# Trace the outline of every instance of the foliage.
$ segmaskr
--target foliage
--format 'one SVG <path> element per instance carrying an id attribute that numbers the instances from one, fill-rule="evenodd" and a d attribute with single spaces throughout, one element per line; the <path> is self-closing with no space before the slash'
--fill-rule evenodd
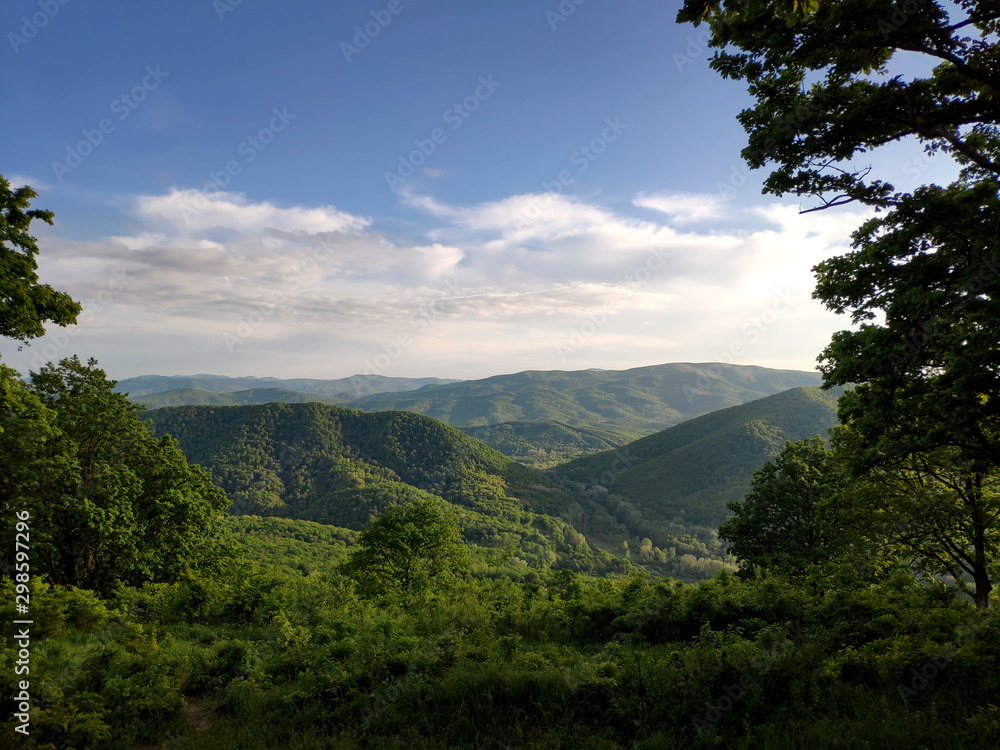
<path id="1" fill-rule="evenodd" d="M 435 501 L 422 499 L 409 503 L 391 506 L 377 516 L 361 531 L 357 548 L 344 568 L 345 572 L 356 577 L 370 588 L 380 591 L 401 591 L 410 594 L 425 590 L 428 586 L 468 566 L 469 552 L 462 543 L 460 531 L 454 521 Z"/>
<path id="2" fill-rule="evenodd" d="M 855 251 L 819 264 L 816 296 L 837 313 L 849 312 L 860 330 L 838 332 L 820 359 L 826 383 L 858 383 L 851 397 L 841 401 L 840 416 L 871 443 L 870 450 L 900 455 L 946 446 L 955 447 L 971 466 L 1000 465 L 1000 391 L 994 325 L 1000 314 L 998 303 L 1000 251 L 1000 202 L 996 184 L 981 183 L 972 187 L 922 188 L 887 216 L 870 220 L 854 234 Z"/>
<path id="3" fill-rule="evenodd" d="M 731 543 L 730 550 L 747 572 L 758 566 L 789 578 L 800 578 L 810 571 L 827 570 L 850 555 L 853 546 L 864 542 L 856 519 L 852 517 L 845 496 L 849 483 L 849 473 L 820 437 L 793 443 L 787 442 L 784 450 L 754 473 L 751 490 L 742 503 L 729 503 L 734 515 L 719 528 L 719 536 Z"/>
<path id="4" fill-rule="evenodd" d="M 543 475 L 526 468 L 455 429 L 420 415 L 404 412 L 366 413 L 315 403 L 225 407 L 186 407 L 158 410 L 151 415 L 158 433 L 175 436 L 189 459 L 207 467 L 233 500 L 232 512 L 305 519 L 357 530 L 393 504 L 446 500 L 466 542 L 475 548 L 474 558 L 509 561 L 528 570 L 558 565 L 595 571 L 624 570 L 626 563 L 589 545 L 576 529 L 580 510 L 571 494 Z"/>
<path id="5" fill-rule="evenodd" d="M 928 527 L 940 541 L 935 554 L 921 541 L 920 558 L 936 561 L 929 570 L 967 573 L 975 582 L 977 602 L 986 607 L 996 564 L 996 535 L 1000 520 L 1000 507 L 987 487 L 1000 468 L 1000 378 L 995 330 L 998 308 L 1000 245 L 1000 201 L 995 180 L 940 188 L 933 186 L 916 191 L 887 216 L 869 221 L 855 233 L 854 252 L 819 265 L 817 296 L 838 313 L 850 312 L 859 330 L 838 332 L 820 358 L 827 383 L 857 382 L 857 388 L 840 402 L 839 417 L 856 435 L 857 473 L 873 472 L 875 484 L 885 477 L 898 488 L 901 476 L 912 500 L 902 505 L 921 505 L 919 528 L 894 536 L 928 540 Z M 928 494 L 957 501 L 928 501 Z"/>
<path id="6" fill-rule="evenodd" d="M 954 448 L 944 448 L 907 455 L 882 458 L 876 466 L 867 468 L 852 483 L 852 501 L 871 531 L 877 532 L 881 550 L 890 556 L 906 560 L 914 569 L 930 575 L 946 576 L 960 589 L 982 603 L 1000 572 L 1000 472 L 970 473 Z M 838 451 L 857 460 L 855 447 L 861 438 L 845 430 L 840 436 Z"/>
<path id="7" fill-rule="evenodd" d="M 28 208 L 31 200 L 38 194 L 28 185 L 11 191 L 9 182 L 0 174 L 0 336 L 12 338 L 22 342 L 44 335 L 44 323 L 49 322 L 64 326 L 74 323 L 82 307 L 68 295 L 38 282 L 36 256 L 39 251 L 35 238 L 29 234 L 31 221 L 37 219 L 52 226 L 54 214 L 49 211 Z"/>
<path id="8" fill-rule="evenodd" d="M 1000 14 L 992 0 L 964 0 L 955 4 L 934 0 L 898 4 L 890 0 L 686 0 L 677 21 L 708 24 L 712 34 L 710 45 L 719 49 L 710 64 L 724 77 L 745 80 L 757 103 L 738 116 L 750 137 L 742 156 L 752 168 L 773 164 L 764 192 L 818 196 L 824 208 L 855 200 L 882 208 L 895 205 L 902 196 L 890 182 L 869 178 L 870 168 L 859 165 L 857 155 L 909 138 L 923 144 L 929 153 L 941 151 L 996 181 L 1000 175 L 997 92 L 998 87 L 996 35 L 1000 29 Z M 896 75 L 895 59 L 908 52 L 920 62 L 906 66 L 907 75 Z"/>
<path id="9" fill-rule="evenodd" d="M 157 439 L 138 418 L 138 409 L 113 390 L 114 385 L 91 359 L 86 366 L 75 357 L 44 366 L 27 385 L 15 379 L 13 371 L 5 370 L 1 393 L 4 431 L 0 436 L 0 453 L 11 468 L 0 481 L 5 489 L 1 501 L 3 530 L 11 535 L 15 510 L 30 512 L 32 573 L 56 583 L 79 586 L 107 594 L 118 584 L 138 585 L 146 581 L 172 580 L 205 556 L 219 554 L 214 529 L 227 500 L 205 472 L 188 464 L 172 439 Z"/>
<path id="10" fill-rule="evenodd" d="M 935 545 L 919 544 L 918 556 L 931 570 L 960 569 L 974 580 L 977 605 L 988 607 L 1000 511 L 987 485 L 1000 467 L 1000 369 L 995 332 L 1000 254 L 1000 106 L 997 99 L 1000 10 L 988 0 L 964 0 L 956 4 L 932 1 L 902 6 L 886 0 L 818 1 L 806 4 L 759 0 L 743 1 L 687 0 L 678 20 L 709 23 L 717 52 L 711 65 L 725 76 L 746 80 L 758 104 L 739 116 L 751 139 L 742 155 L 753 168 L 774 163 L 764 192 L 818 196 L 823 209 L 855 200 L 886 212 L 854 232 L 854 252 L 818 264 L 816 297 L 837 313 L 850 313 L 857 330 L 838 332 L 820 358 L 825 386 L 855 384 L 856 388 L 842 399 L 837 417 L 857 435 L 855 473 L 873 473 L 876 482 L 903 469 L 917 498 L 926 492 L 953 500 L 922 502 L 921 519 L 909 514 L 895 518 L 897 526 L 912 520 L 916 527 L 896 537 L 926 540 L 929 527 L 940 537 Z M 886 181 L 869 178 L 871 167 L 859 167 L 856 156 L 903 139 L 916 139 L 928 153 L 948 153 L 961 168 L 960 179 L 946 187 L 926 186 L 905 194 Z M 893 75 L 895 55 L 911 52 L 935 66 L 929 73 Z M 888 500 L 878 510 L 885 515 L 901 505 Z"/>
<path id="11" fill-rule="evenodd" d="M 991 747 L 996 738 L 996 672 L 981 667 L 1000 656 L 1000 629 L 995 616 L 980 615 L 938 585 L 922 586 L 902 574 L 872 585 L 829 581 L 820 592 L 773 574 L 741 579 L 725 574 L 695 586 L 632 575 L 599 579 L 563 571 L 546 575 L 540 585 L 488 578 L 464 581 L 427 594 L 422 603 L 358 598 L 336 577 L 280 571 L 262 560 L 247 567 L 216 570 L 208 581 L 193 577 L 171 584 L 150 584 L 98 602 L 75 594 L 77 611 L 95 614 L 33 640 L 33 690 L 41 699 L 26 746 L 129 748 L 143 744 L 198 748 L 468 748 L 496 746 L 626 748 L 827 746 L 831 736 L 860 747 Z M 210 584 L 218 589 L 215 611 L 176 608 Z M 66 606 L 68 592 L 55 588 L 32 593 L 47 614 Z M 11 649 L 0 650 L 0 689 L 14 691 Z M 294 535 L 320 533 L 304 521 L 284 522 Z M 11 598 L 4 595 L 1 616 L 11 617 Z M 329 544 L 320 536 L 309 545 Z"/>

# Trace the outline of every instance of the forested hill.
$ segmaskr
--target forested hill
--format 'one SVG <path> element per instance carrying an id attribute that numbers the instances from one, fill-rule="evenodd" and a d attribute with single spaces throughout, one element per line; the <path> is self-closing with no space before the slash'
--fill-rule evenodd
<path id="1" fill-rule="evenodd" d="M 607 570 L 610 555 L 620 558 L 629 549 L 633 564 L 687 580 L 708 576 L 723 564 L 724 555 L 713 530 L 728 516 L 725 502 L 742 499 L 754 471 L 780 451 L 785 442 L 823 434 L 835 423 L 836 395 L 813 387 L 798 388 L 699 417 L 614 450 L 558 466 L 549 477 L 523 466 L 456 429 L 412 412 L 366 412 L 316 403 L 224 407 L 194 406 L 160 409 L 150 414 L 157 432 L 175 436 L 189 460 L 207 467 L 233 501 L 233 513 L 278 516 L 316 521 L 357 530 L 393 502 L 432 495 L 452 506 L 467 541 L 484 549 L 503 550 L 533 564 Z M 552 426 L 534 425 L 539 441 L 547 439 Z M 481 429 L 503 436 L 507 425 Z"/>
<path id="2" fill-rule="evenodd" d="M 425 414 L 457 427 L 528 466 L 544 469 L 591 452 L 617 447 L 702 414 L 759 399 L 795 387 L 820 384 L 818 373 L 718 364 L 674 363 L 623 370 L 531 371 L 445 385 L 435 385 L 404 393 L 374 395 L 353 400 L 350 406 L 366 410 L 401 409 Z"/>
<path id="3" fill-rule="evenodd" d="M 708 414 L 631 443 L 620 449 L 590 455 L 557 467 L 553 472 L 584 496 L 594 499 L 638 535 L 630 518 L 642 519 L 648 524 L 655 520 L 668 521 L 688 527 L 717 527 L 728 517 L 727 501 L 740 501 L 749 489 L 752 473 L 782 450 L 786 440 L 795 441 L 820 435 L 826 438 L 827 430 L 836 423 L 836 401 L 843 389 L 824 390 L 806 386 Z"/>
<path id="4" fill-rule="evenodd" d="M 368 411 L 393 410 L 416 411 L 454 426 L 472 427 L 505 423 L 556 423 L 584 427 L 602 426 L 606 430 L 646 433 L 665 428 L 696 416 L 768 396 L 795 387 L 820 384 L 818 373 L 736 365 L 674 363 L 616 371 L 594 370 L 572 371 L 530 371 L 444 385 L 431 385 L 409 392 L 368 396 L 355 400 L 350 406 Z"/>
<path id="5" fill-rule="evenodd" d="M 403 412 L 365 413 L 330 405 L 275 403 L 251 406 L 189 406 L 157 410 L 150 415 L 157 433 L 175 436 L 188 459 L 207 468 L 233 501 L 232 513 L 272 515 L 317 521 L 358 530 L 373 516 L 395 502 L 433 496 L 448 505 L 457 518 L 467 542 L 486 548 L 515 551 L 518 557 L 546 567 L 561 557 L 565 566 L 597 570 L 621 568 L 621 562 L 593 549 L 570 523 L 583 514 L 570 493 L 548 479 L 453 428 L 421 415 Z"/>
<path id="6" fill-rule="evenodd" d="M 674 363 L 622 370 L 529 371 L 470 381 L 454 381 L 359 376 L 333 381 L 195 376 L 187 378 L 148 376 L 121 381 L 118 387 L 146 408 L 200 404 L 235 405 L 275 402 L 297 403 L 311 401 L 336 404 L 366 411 L 403 410 L 427 415 L 460 429 L 527 466 L 547 468 L 588 453 L 613 448 L 700 415 L 804 385 L 819 385 L 818 373 L 731 365 Z"/>

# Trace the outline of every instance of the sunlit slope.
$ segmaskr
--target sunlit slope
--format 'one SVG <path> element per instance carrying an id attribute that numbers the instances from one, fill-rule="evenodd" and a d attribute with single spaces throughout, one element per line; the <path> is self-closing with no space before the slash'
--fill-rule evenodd
<path id="1" fill-rule="evenodd" d="M 207 468 L 233 501 L 233 513 L 306 519 L 358 530 L 374 515 L 393 503 L 424 497 L 446 504 L 455 515 L 468 542 L 543 565 L 559 564 L 580 569 L 603 570 L 621 568 L 621 563 L 591 547 L 572 524 L 582 517 L 581 507 L 568 491 L 538 472 L 528 469 L 458 430 L 421 415 L 403 412 L 366 413 L 330 405 L 274 403 L 250 406 L 188 406 L 158 410 L 150 415 L 157 433 L 174 435 L 189 460 Z"/>
<path id="2" fill-rule="evenodd" d="M 405 410 L 424 414 L 454 426 L 474 427 L 508 423 L 553 423 L 590 428 L 597 426 L 632 434 L 662 429 L 698 415 L 771 395 L 794 387 L 819 384 L 819 375 L 815 373 L 732 365 L 675 363 L 617 371 L 590 370 L 576 371 L 530 371 L 444 385 L 432 385 L 404 393 L 374 395 L 357 399 L 350 406 L 365 410 Z"/>
<path id="3" fill-rule="evenodd" d="M 717 527 L 727 516 L 726 502 L 740 500 L 748 489 L 752 473 L 783 448 L 786 440 L 794 441 L 819 435 L 826 436 L 828 428 L 836 424 L 836 401 L 839 391 L 823 391 L 815 386 L 795 389 L 695 418 L 617 449 L 576 459 L 553 470 L 556 476 L 596 489 L 603 505 L 614 515 L 623 501 L 635 507 L 642 516 L 673 521 L 692 526 Z"/>

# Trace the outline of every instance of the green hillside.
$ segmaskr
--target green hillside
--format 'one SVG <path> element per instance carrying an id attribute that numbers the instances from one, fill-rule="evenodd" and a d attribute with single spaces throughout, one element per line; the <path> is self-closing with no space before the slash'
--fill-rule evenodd
<path id="1" fill-rule="evenodd" d="M 590 429 L 597 427 L 629 434 L 641 434 L 663 429 L 702 414 L 768 396 L 795 387 L 819 384 L 820 376 L 814 373 L 732 365 L 675 363 L 616 371 L 593 370 L 575 371 L 530 371 L 444 385 L 430 385 L 407 393 L 381 394 L 356 399 L 350 406 L 367 411 L 402 410 L 425 414 L 453 426 L 476 427 L 506 423 L 554 423 Z"/>
<path id="2" fill-rule="evenodd" d="M 648 570 L 689 580 L 706 577 L 728 563 L 714 529 L 728 516 L 726 502 L 743 499 L 753 472 L 790 441 L 823 433 L 835 423 L 836 396 L 813 387 L 798 388 L 701 416 L 609 451 L 621 432 L 547 424 L 493 425 L 465 429 L 485 437 L 522 460 L 545 460 L 533 446 L 575 444 L 580 452 L 606 449 L 561 465 L 543 475 L 458 430 L 422 415 L 402 411 L 369 413 L 318 403 L 163 408 L 150 414 L 157 432 L 174 435 L 190 460 L 208 468 L 233 501 L 232 513 L 301 519 L 357 530 L 392 503 L 431 497 L 448 504 L 458 518 L 466 540 L 479 548 L 484 561 L 504 551 L 533 567 L 564 566 L 587 570 L 622 564 L 611 559 L 623 557 Z"/>
<path id="3" fill-rule="evenodd" d="M 509 422 L 500 424 L 459 428 L 464 432 L 526 466 L 541 469 L 547 468 L 585 454 L 611 449 L 641 437 L 642 433 L 601 426 L 587 427 L 578 427 L 552 422 L 533 423 L 527 422 Z"/>
<path id="4" fill-rule="evenodd" d="M 334 382 L 304 379 L 280 381 L 270 378 L 221 378 L 213 375 L 176 378 L 149 376 L 121 381 L 118 390 L 130 390 L 130 399 L 151 409 L 185 405 L 239 405 L 274 402 L 297 403 L 310 401 L 347 406 L 364 411 L 407 411 L 423 414 L 460 429 L 524 465 L 544 470 L 582 455 L 621 446 L 643 436 L 706 413 L 758 399 L 792 388 L 819 383 L 819 374 L 748 366 L 676 363 L 624 370 L 530 371 L 472 381 L 449 382 L 431 378 L 415 379 L 355 376 Z M 258 384 L 238 391 L 234 385 Z M 276 387 L 259 387 L 274 382 Z"/>
<path id="5" fill-rule="evenodd" d="M 434 497 L 456 515 L 466 541 L 484 550 L 492 550 L 494 561 L 513 558 L 538 569 L 552 566 L 591 570 L 622 569 L 622 562 L 590 545 L 573 524 L 581 525 L 584 511 L 571 494 L 559 485 L 455 429 L 421 415 L 402 412 L 366 413 L 318 403 L 289 404 L 274 403 L 251 406 L 189 406 L 157 410 L 150 415 L 157 433 L 174 435 L 189 460 L 207 468 L 233 501 L 232 513 L 304 519 L 356 530 L 393 502 Z"/>
<path id="6" fill-rule="evenodd" d="M 574 487 L 578 494 L 595 500 L 631 529 L 653 521 L 664 521 L 689 527 L 716 528 L 728 516 L 726 502 L 740 500 L 749 488 L 752 473 L 780 451 L 786 442 L 821 435 L 836 423 L 836 402 L 839 392 L 805 386 L 705 415 L 634 442 L 620 449 L 584 457 L 555 468 L 552 473 Z"/>

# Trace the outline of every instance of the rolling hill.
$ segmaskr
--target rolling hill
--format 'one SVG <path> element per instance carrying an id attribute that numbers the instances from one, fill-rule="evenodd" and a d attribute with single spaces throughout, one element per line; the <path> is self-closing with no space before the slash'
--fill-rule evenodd
<path id="1" fill-rule="evenodd" d="M 389 409 L 415 411 L 459 428 L 526 465 L 541 470 L 594 451 L 622 446 L 636 439 L 709 412 L 759 399 L 795 387 L 820 384 L 818 373 L 730 365 L 674 363 L 616 371 L 595 370 L 573 371 L 531 371 L 445 385 L 433 385 L 408 392 L 362 397 L 351 402 L 351 407 L 369 411 Z"/>
<path id="2" fill-rule="evenodd" d="M 647 531 L 666 521 L 687 528 L 714 529 L 728 517 L 727 502 L 740 500 L 749 489 L 752 473 L 781 450 L 786 442 L 822 435 L 836 423 L 836 401 L 841 391 L 824 391 L 815 387 L 802 387 L 704 415 L 614 450 L 586 456 L 555 468 L 549 473 L 573 487 L 579 496 L 593 499 L 638 536 L 644 523 Z"/>
<path id="3" fill-rule="evenodd" d="M 714 530 L 727 516 L 726 502 L 743 498 L 753 472 L 781 449 L 786 441 L 822 434 L 835 423 L 836 394 L 805 386 L 697 417 L 619 448 L 579 458 L 542 474 L 525 467 L 458 430 L 423 415 L 406 412 L 368 413 L 320 403 L 169 407 L 150 413 L 156 432 L 173 434 L 190 460 L 208 468 L 233 501 L 233 513 L 308 520 L 356 530 L 390 503 L 431 496 L 448 506 L 459 520 L 465 539 L 484 555 L 498 555 L 535 567 L 569 567 L 582 570 L 612 570 L 623 556 L 647 570 L 689 580 L 705 578 L 729 563 Z M 490 432 L 511 451 L 523 449 L 516 432 L 504 424 L 471 429 Z M 567 438 L 556 425 L 527 424 L 538 443 Z M 607 436 L 577 428 L 591 450 L 608 445 Z"/>
<path id="4" fill-rule="evenodd" d="M 598 426 L 628 434 L 657 431 L 693 417 L 804 385 L 819 385 L 819 373 L 731 365 L 675 363 L 616 371 L 594 370 L 572 371 L 531 371 L 442 385 L 430 385 L 404 393 L 385 393 L 358 398 L 350 406 L 367 411 L 402 410 L 421 413 L 456 427 L 476 427 L 508 423 L 549 423 L 588 428 Z"/>
<path id="5" fill-rule="evenodd" d="M 356 530 L 389 504 L 424 497 L 443 504 L 455 515 L 466 541 L 488 556 L 533 567 L 568 567 L 579 570 L 623 570 L 623 561 L 592 546 L 577 530 L 586 514 L 572 494 L 544 475 L 527 468 L 457 430 L 422 415 L 402 412 L 367 413 L 318 403 L 273 403 L 247 406 L 189 406 L 160 409 L 150 414 L 155 431 L 175 437 L 189 460 L 206 467 L 232 500 L 234 513 L 310 520 Z"/>
<path id="6" fill-rule="evenodd" d="M 152 409 L 191 404 L 235 405 L 272 402 L 297 403 L 311 401 L 338 404 L 365 411 L 401 410 L 423 414 L 458 428 L 529 467 L 545 469 L 595 451 L 614 448 L 699 415 L 762 398 L 795 387 L 820 384 L 819 374 L 736 365 L 675 363 L 623 370 L 529 371 L 471 381 L 453 381 L 356 376 L 338 381 L 285 380 L 204 376 L 185 378 L 140 377 L 120 382 L 118 390 L 129 391 L 131 399 Z M 236 384 L 273 382 L 285 384 L 271 388 L 251 387 L 233 392 Z M 385 392 L 364 394 L 364 390 L 384 388 Z M 349 383 L 353 391 L 338 392 Z"/>

